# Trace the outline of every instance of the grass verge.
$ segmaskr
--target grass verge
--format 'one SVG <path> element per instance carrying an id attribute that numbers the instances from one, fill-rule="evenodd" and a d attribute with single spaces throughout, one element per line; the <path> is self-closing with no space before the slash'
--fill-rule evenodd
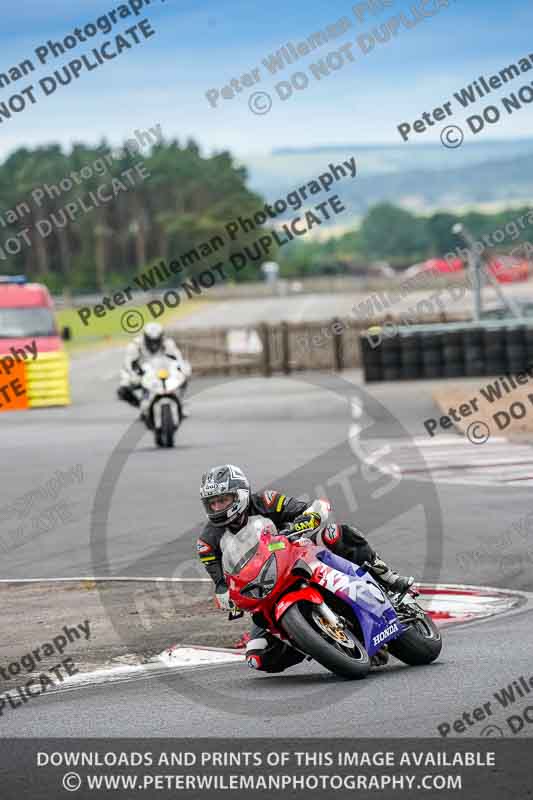
<path id="1" fill-rule="evenodd" d="M 63 309 L 56 312 L 57 323 L 60 330 L 65 327 L 69 327 L 73 338 L 66 343 L 68 351 L 74 351 L 96 345 L 111 344 L 129 339 L 137 333 L 142 326 L 141 315 L 145 324 L 154 320 L 145 305 L 116 308 L 112 311 L 108 311 L 104 317 L 98 318 L 92 315 L 88 326 L 83 323 L 76 309 Z M 176 309 L 166 309 L 157 321 L 166 326 L 170 325 L 177 320 L 183 319 L 194 314 L 203 303 L 202 301 L 191 301 Z M 139 312 L 133 314 L 131 318 L 135 323 L 134 329 L 129 333 L 125 331 L 122 325 L 123 315 L 129 312 Z"/>

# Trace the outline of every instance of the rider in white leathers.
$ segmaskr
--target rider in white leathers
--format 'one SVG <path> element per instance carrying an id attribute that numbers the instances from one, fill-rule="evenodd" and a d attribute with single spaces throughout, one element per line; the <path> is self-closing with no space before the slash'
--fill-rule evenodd
<path id="1" fill-rule="evenodd" d="M 181 352 L 172 338 L 165 336 L 162 326 L 158 323 L 152 322 L 145 326 L 142 333 L 127 345 L 124 364 L 120 374 L 120 384 L 117 392 L 119 399 L 123 400 L 136 407 L 140 406 L 140 400 L 136 392 L 140 388 L 143 364 L 150 360 L 155 356 L 165 356 L 176 361 L 178 367 L 188 380 L 192 371 L 189 362 L 185 360 Z M 187 381 L 182 388 L 182 396 L 187 386 Z M 184 412 L 184 417 L 188 415 Z"/>

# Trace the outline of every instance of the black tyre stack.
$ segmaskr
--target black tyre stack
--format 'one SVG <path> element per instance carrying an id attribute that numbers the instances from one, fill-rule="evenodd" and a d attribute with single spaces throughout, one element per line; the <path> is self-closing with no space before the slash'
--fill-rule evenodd
<path id="1" fill-rule="evenodd" d="M 501 330 L 487 329 L 483 331 L 483 341 L 485 353 L 485 360 L 486 374 L 495 375 L 505 372 L 506 368 L 506 345 L 505 336 Z"/>
<path id="2" fill-rule="evenodd" d="M 421 351 L 419 345 L 418 337 L 412 333 L 406 332 L 398 336 L 400 343 L 400 366 L 402 379 L 407 380 L 417 379 L 422 377 L 422 368 Z"/>
<path id="3" fill-rule="evenodd" d="M 524 337 L 526 342 L 526 348 L 528 364 L 533 366 L 533 328 L 530 329 L 526 328 L 524 333 Z"/>
<path id="4" fill-rule="evenodd" d="M 362 333 L 360 340 L 360 346 L 365 380 L 367 383 L 384 380 L 380 349 L 381 345 L 374 349 L 371 344 L 372 338 Z M 375 350 L 379 351 L 376 354 Z"/>
<path id="5" fill-rule="evenodd" d="M 442 350 L 443 340 L 442 334 L 430 332 L 431 333 L 422 333 L 420 339 L 420 345 L 422 365 L 422 377 L 428 379 L 442 377 L 443 361 L 443 354 Z"/>
<path id="6" fill-rule="evenodd" d="M 400 340 L 399 336 L 395 336 L 385 340 L 382 345 L 381 354 L 381 360 L 383 379 L 385 381 L 393 381 L 401 379 L 402 375 L 401 366 L 401 355 Z"/>
<path id="7" fill-rule="evenodd" d="M 521 372 L 533 366 L 533 326 L 507 321 L 501 323 L 496 321 L 490 324 L 461 326 L 457 324 L 400 327 L 396 336 L 380 339 L 379 329 L 373 329 L 369 338 L 362 333 L 360 341 L 364 373 L 366 382 L 486 376 Z"/>
<path id="8" fill-rule="evenodd" d="M 451 378 L 465 375 L 465 353 L 461 331 L 454 331 L 443 335 L 443 377 L 447 377 Z"/>
<path id="9" fill-rule="evenodd" d="M 527 341 L 525 335 L 525 326 L 514 326 L 508 328 L 505 332 L 505 346 L 507 369 L 511 373 L 516 372 L 521 370 L 527 362 Z"/>
<path id="10" fill-rule="evenodd" d="M 483 334 L 483 330 L 479 329 L 467 330 L 463 333 L 463 344 L 465 376 L 470 377 L 481 376 L 486 374 L 486 365 Z"/>

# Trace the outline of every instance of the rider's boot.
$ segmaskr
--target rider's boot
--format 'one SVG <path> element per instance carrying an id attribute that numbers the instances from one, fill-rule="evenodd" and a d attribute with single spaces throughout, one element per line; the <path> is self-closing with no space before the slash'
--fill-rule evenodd
<path id="1" fill-rule="evenodd" d="M 376 554 L 369 564 L 368 568 L 372 575 L 379 582 L 389 590 L 395 593 L 404 593 L 414 584 L 414 578 L 410 576 L 402 576 L 392 570 L 380 556 Z"/>
<path id="2" fill-rule="evenodd" d="M 120 386 L 117 390 L 117 394 L 118 398 L 137 408 L 140 406 L 140 401 L 139 399 L 131 387 L 127 386 Z"/>

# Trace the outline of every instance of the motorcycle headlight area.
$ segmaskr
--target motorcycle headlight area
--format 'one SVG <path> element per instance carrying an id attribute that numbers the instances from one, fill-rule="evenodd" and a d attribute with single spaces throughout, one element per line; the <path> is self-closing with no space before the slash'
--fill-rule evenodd
<path id="1" fill-rule="evenodd" d="M 263 566 L 257 577 L 246 586 L 241 592 L 242 595 L 257 599 L 261 599 L 265 597 L 271 592 L 275 585 L 277 580 L 277 566 L 275 556 L 271 555 L 267 561 Z"/>

